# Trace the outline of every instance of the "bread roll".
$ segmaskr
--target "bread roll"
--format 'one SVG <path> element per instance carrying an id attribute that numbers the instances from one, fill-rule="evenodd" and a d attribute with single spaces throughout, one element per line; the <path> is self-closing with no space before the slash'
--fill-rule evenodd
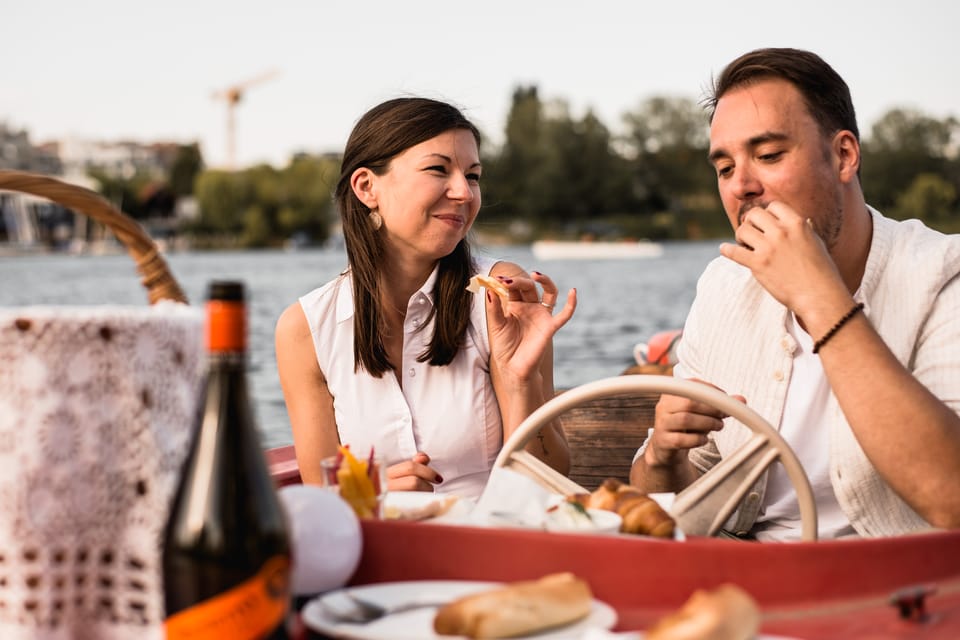
<path id="1" fill-rule="evenodd" d="M 645 636 L 645 640 L 752 640 L 760 628 L 760 614 L 758 606 L 752 597 L 742 589 L 732 584 L 723 584 L 712 591 L 700 590 L 695 591 L 679 610 L 659 620 L 654 626 L 647 630 Z"/>
<path id="2" fill-rule="evenodd" d="M 518 582 L 495 589 L 463 597 L 440 608 L 434 617 L 434 629 L 437 634 L 459 635 L 474 639 L 483 638 L 510 638 L 564 625 L 585 617 L 590 613 L 592 605 L 592 594 L 588 584 L 571 573 L 549 574 L 539 580 Z"/>

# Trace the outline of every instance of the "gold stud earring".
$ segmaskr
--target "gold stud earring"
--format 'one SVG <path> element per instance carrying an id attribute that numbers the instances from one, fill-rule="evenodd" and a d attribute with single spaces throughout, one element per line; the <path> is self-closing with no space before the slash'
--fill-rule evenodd
<path id="1" fill-rule="evenodd" d="M 369 213 L 369 218 L 374 230 L 378 230 L 382 225 L 382 218 L 377 208 L 372 208 Z"/>

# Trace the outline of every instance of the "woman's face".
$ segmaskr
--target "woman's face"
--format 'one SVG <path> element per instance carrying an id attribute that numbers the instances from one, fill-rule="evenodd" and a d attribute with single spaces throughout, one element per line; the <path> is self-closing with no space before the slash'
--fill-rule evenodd
<path id="1" fill-rule="evenodd" d="M 383 224 L 380 230 L 388 250 L 408 254 L 414 254 L 434 261 L 451 253 L 473 224 L 481 204 L 479 181 L 481 169 L 477 144 L 472 132 L 462 129 L 453 129 L 412 147 L 394 157 L 383 175 L 371 177 L 372 190 Z"/>

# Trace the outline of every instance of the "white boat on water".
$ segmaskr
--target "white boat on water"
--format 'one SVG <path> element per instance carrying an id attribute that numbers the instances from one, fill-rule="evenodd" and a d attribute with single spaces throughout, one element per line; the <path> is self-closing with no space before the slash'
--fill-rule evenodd
<path id="1" fill-rule="evenodd" d="M 660 244 L 646 240 L 636 241 L 564 241 L 542 240 L 532 243 L 531 248 L 535 257 L 540 260 L 575 259 L 628 259 L 651 258 L 662 256 L 663 248 Z"/>

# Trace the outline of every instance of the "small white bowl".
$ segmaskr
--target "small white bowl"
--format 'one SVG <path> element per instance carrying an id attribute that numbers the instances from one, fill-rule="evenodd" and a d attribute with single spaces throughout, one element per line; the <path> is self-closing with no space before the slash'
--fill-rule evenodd
<path id="1" fill-rule="evenodd" d="M 561 504 L 556 511 L 550 512 L 544 522 L 546 530 L 553 532 L 566 533 L 601 534 L 615 534 L 619 532 L 623 519 L 615 512 L 597 509 L 586 509 L 589 520 L 581 513 L 577 513 L 572 506 L 568 506 Z"/>
<path id="2" fill-rule="evenodd" d="M 587 509 L 595 526 L 595 532 L 599 533 L 612 534 L 619 533 L 622 523 L 622 519 L 620 515 L 612 511 L 597 509 Z"/>

